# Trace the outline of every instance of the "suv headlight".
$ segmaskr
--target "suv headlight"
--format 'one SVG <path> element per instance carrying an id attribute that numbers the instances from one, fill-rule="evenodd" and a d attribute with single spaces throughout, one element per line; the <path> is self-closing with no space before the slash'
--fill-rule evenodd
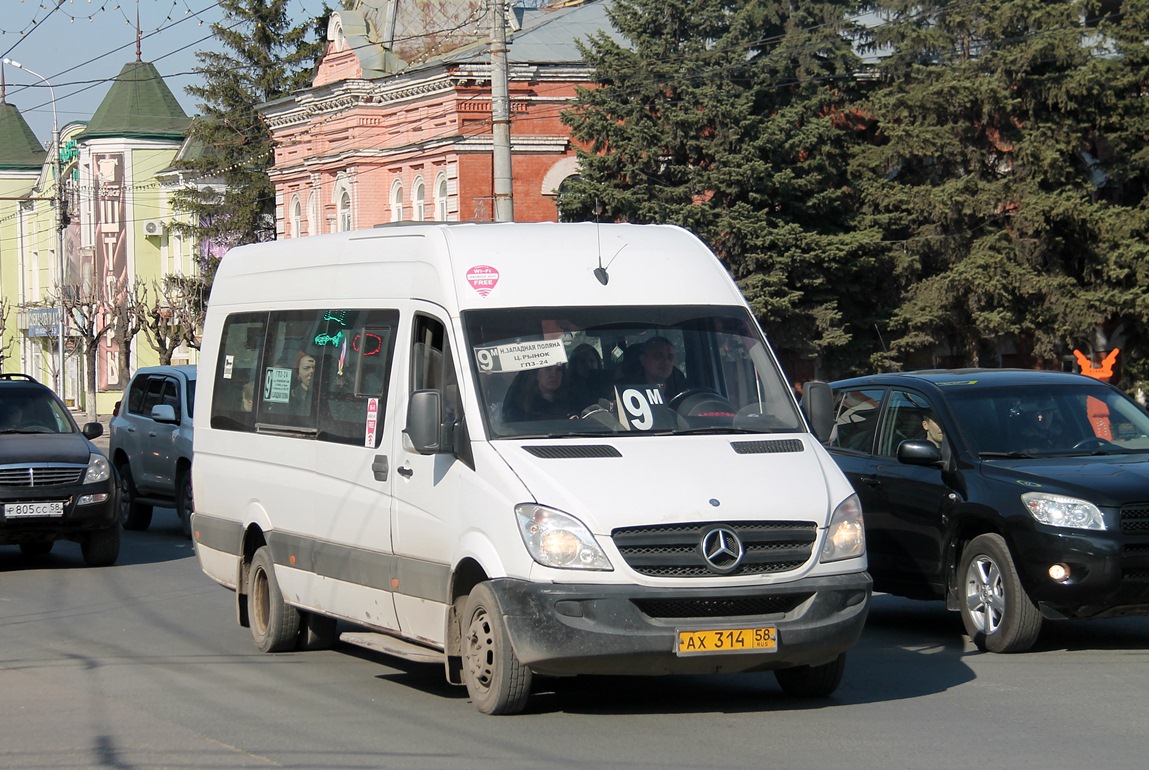
<path id="1" fill-rule="evenodd" d="M 1035 520 L 1051 526 L 1092 530 L 1106 530 L 1103 516 L 1098 507 L 1089 501 L 1060 495 L 1036 492 L 1026 492 L 1021 495 L 1022 502 Z"/>
<path id="2" fill-rule="evenodd" d="M 536 504 L 519 504 L 514 508 L 521 535 L 529 553 L 536 562 L 547 567 L 570 569 L 611 570 L 612 566 L 586 526 L 575 518 L 559 511 Z"/>
<path id="3" fill-rule="evenodd" d="M 108 460 L 102 454 L 90 454 L 89 462 L 83 482 L 85 484 L 102 482 L 107 480 L 111 474 L 111 469 Z"/>
<path id="4" fill-rule="evenodd" d="M 822 550 L 821 562 L 829 562 L 860 557 L 865 554 L 865 540 L 862 509 L 857 495 L 851 495 L 839 504 L 832 515 Z"/>

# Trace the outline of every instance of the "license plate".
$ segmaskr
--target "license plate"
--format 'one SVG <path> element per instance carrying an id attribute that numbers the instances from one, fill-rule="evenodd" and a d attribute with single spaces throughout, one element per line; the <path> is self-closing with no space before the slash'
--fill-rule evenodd
<path id="1" fill-rule="evenodd" d="M 773 626 L 751 628 L 677 631 L 676 654 L 680 656 L 703 654 L 749 653 L 773 652 L 777 650 L 777 629 Z"/>
<path id="2" fill-rule="evenodd" d="M 55 502 L 37 502 L 4 504 L 4 517 L 8 519 L 23 518 L 56 517 L 64 516 L 64 502 L 57 501 Z"/>

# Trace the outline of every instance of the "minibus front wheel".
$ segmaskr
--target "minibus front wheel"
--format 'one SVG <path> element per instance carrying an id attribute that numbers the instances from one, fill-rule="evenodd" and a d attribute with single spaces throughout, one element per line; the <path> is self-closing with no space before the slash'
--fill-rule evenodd
<path id="1" fill-rule="evenodd" d="M 274 572 L 274 565 L 269 546 L 262 546 L 255 551 L 249 570 L 247 598 L 249 623 L 254 641 L 261 652 L 277 652 L 293 650 L 299 635 L 300 617 L 299 611 L 285 603 Z"/>
<path id="2" fill-rule="evenodd" d="M 473 704 L 482 713 L 495 715 L 514 714 L 521 711 L 529 698 L 532 672 L 518 660 L 511 645 L 499 606 L 494 593 L 488 583 L 479 583 L 470 593 L 460 625 L 462 635 L 461 646 L 464 680 Z"/>

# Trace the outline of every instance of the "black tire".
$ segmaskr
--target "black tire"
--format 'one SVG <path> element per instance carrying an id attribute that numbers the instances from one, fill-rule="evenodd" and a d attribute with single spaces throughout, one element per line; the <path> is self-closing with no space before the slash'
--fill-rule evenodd
<path id="1" fill-rule="evenodd" d="M 40 557 L 47 556 L 52 550 L 54 545 L 54 541 L 40 542 L 33 542 L 21 543 L 19 546 L 22 553 L 27 556 L 34 557 Z"/>
<path id="2" fill-rule="evenodd" d="M 258 649 L 268 653 L 295 650 L 300 624 L 300 612 L 285 603 L 276 578 L 270 550 L 266 545 L 257 549 L 250 564 L 247 591 L 248 617 L 253 638 Z"/>
<path id="3" fill-rule="evenodd" d="M 180 472 L 177 480 L 176 495 L 176 510 L 181 523 L 184 536 L 190 539 L 192 538 L 191 515 L 194 511 L 194 499 L 192 485 L 191 467 Z"/>
<path id="4" fill-rule="evenodd" d="M 964 549 L 957 576 L 962 619 L 968 635 L 980 650 L 1000 653 L 1023 652 L 1031 648 L 1038 638 L 1042 623 L 1041 613 L 1021 586 L 1017 571 L 1004 539 L 999 534 L 989 533 L 974 538 Z"/>
<path id="5" fill-rule="evenodd" d="M 503 619 L 493 591 L 486 582 L 474 587 L 466 602 L 466 608 L 460 623 L 463 678 L 474 706 L 483 714 L 504 715 L 519 713 L 526 705 L 530 692 L 532 672 L 520 663 L 510 644 Z"/>
<path id="6" fill-rule="evenodd" d="M 104 567 L 113 565 L 117 560 L 121 543 L 121 531 L 117 523 L 104 529 L 91 531 L 85 534 L 81 541 L 81 550 L 83 559 L 87 567 Z"/>
<path id="7" fill-rule="evenodd" d="M 841 653 L 834 661 L 825 664 L 800 666 L 775 670 L 775 677 L 785 693 L 793 697 L 808 698 L 818 698 L 827 697 L 836 691 L 843 677 L 846 663 L 846 653 Z"/>
<path id="8" fill-rule="evenodd" d="M 334 647 L 338 637 L 337 619 L 310 612 L 302 612 L 298 643 L 298 648 L 305 651 L 328 650 Z"/>
<path id="9" fill-rule="evenodd" d="M 149 504 L 141 503 L 137 501 L 138 496 L 128 462 L 123 462 L 117 469 L 119 477 L 119 500 L 121 524 L 125 530 L 136 531 L 142 531 L 148 529 L 152 520 L 153 507 Z"/>

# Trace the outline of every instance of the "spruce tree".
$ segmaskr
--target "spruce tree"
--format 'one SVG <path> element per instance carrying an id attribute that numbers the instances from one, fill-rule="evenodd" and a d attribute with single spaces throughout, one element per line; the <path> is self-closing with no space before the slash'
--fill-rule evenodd
<path id="1" fill-rule="evenodd" d="M 595 85 L 579 90 L 574 106 L 563 118 L 586 151 L 580 153 L 581 174 L 560 193 L 559 206 L 563 218 L 675 223 L 695 231 L 722 258 L 786 359 L 816 354 L 836 368 L 854 364 L 857 336 L 871 337 L 873 324 L 891 302 L 881 302 L 886 271 L 880 266 L 880 231 L 859 229 L 854 221 L 857 200 L 847 175 L 849 154 L 865 124 L 849 110 L 861 64 L 850 42 L 855 30 L 846 15 L 857 5 L 847 0 L 615 0 L 609 14 L 624 43 L 600 33 L 583 50 Z"/>
<path id="2" fill-rule="evenodd" d="M 1099 17 L 1102 5 L 1092 0 L 1037 2 L 1030 0 L 878 0 L 882 21 L 872 28 L 879 82 L 863 109 L 877 124 L 876 140 L 858 150 L 854 167 L 871 225 L 883 229 L 897 259 L 896 278 L 904 295 L 894 317 L 895 349 L 904 363 L 929 363 L 936 343 L 945 342 L 956 355 L 947 364 L 999 365 L 998 342 L 1005 336 L 1015 337 L 1021 363 L 1031 356 L 1048 363 L 1123 325 L 1144 328 L 1146 305 L 1134 313 L 1135 295 L 1144 298 L 1145 125 L 1144 0 L 1132 0 L 1124 5 L 1139 12 Z"/>
<path id="3" fill-rule="evenodd" d="M 193 214 L 194 224 L 183 229 L 201 241 L 227 247 L 275 239 L 274 189 L 267 172 L 273 163 L 273 148 L 268 130 L 255 107 L 309 85 L 313 67 L 321 49 L 314 32 L 323 24 L 319 19 L 293 25 L 289 16 L 290 0 L 219 0 L 225 18 L 211 27 L 221 49 L 196 52 L 204 85 L 188 86 L 188 93 L 200 99 L 201 115 L 194 120 L 190 132 L 191 152 L 181 159 L 182 167 L 193 174 L 192 185 L 174 195 L 176 208 Z M 210 280 L 212 265 L 205 264 L 204 274 Z"/>

